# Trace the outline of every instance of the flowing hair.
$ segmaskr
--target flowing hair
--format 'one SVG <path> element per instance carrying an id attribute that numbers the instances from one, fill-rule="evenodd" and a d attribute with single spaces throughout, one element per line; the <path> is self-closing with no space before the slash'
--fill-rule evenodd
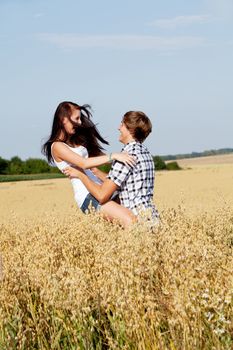
<path id="1" fill-rule="evenodd" d="M 55 112 L 53 121 L 51 134 L 47 141 L 42 145 L 42 152 L 46 157 L 49 163 L 54 163 L 53 158 L 51 152 L 51 147 L 53 142 L 58 141 L 67 142 L 71 145 L 81 145 L 87 148 L 89 156 L 98 156 L 102 154 L 104 149 L 101 143 L 108 145 L 109 144 L 100 134 L 96 126 L 91 119 L 92 115 L 90 111 L 91 107 L 87 103 L 81 106 L 75 103 L 68 101 L 64 101 L 59 104 Z M 75 135 L 69 135 L 66 131 L 64 127 L 63 122 L 64 117 L 67 117 L 73 125 L 75 129 Z M 80 110 L 81 114 L 81 126 L 71 120 L 71 116 L 74 109 Z M 63 132 L 63 136 L 61 140 L 60 138 L 61 132 Z"/>

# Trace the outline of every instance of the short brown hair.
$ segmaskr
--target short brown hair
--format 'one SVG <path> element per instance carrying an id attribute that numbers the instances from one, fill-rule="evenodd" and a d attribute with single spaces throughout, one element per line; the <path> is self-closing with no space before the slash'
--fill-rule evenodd
<path id="1" fill-rule="evenodd" d="M 152 125 L 150 120 L 146 115 L 146 114 L 140 111 L 128 111 L 124 116 L 122 121 L 130 132 L 134 139 L 140 142 L 143 142 L 151 132 L 152 130 Z"/>

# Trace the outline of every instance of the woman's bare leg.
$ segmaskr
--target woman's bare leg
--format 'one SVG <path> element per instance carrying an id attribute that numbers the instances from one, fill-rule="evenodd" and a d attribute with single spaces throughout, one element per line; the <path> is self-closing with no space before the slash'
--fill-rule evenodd
<path id="1" fill-rule="evenodd" d="M 109 201 L 102 205 L 101 206 L 100 212 L 102 213 L 105 218 L 111 221 L 116 220 L 120 222 L 125 228 L 130 226 L 132 223 L 136 221 L 136 217 L 129 209 L 122 206 L 113 201 Z"/>

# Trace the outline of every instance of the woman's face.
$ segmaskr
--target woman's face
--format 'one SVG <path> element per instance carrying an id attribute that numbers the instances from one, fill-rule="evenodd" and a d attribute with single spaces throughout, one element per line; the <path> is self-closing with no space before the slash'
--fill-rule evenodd
<path id="1" fill-rule="evenodd" d="M 63 122 L 64 127 L 67 133 L 70 134 L 74 134 L 75 132 L 75 126 L 81 125 L 81 111 L 78 109 L 73 109 L 72 112 L 70 119 L 68 117 L 64 117 Z"/>

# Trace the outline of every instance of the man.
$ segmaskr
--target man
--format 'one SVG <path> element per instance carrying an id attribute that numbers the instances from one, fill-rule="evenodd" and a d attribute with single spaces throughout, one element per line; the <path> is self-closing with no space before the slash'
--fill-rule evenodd
<path id="1" fill-rule="evenodd" d="M 116 161 L 113 162 L 109 173 L 101 185 L 92 182 L 84 173 L 79 171 L 75 174 L 84 184 L 90 193 L 102 204 L 108 201 L 113 195 L 116 190 L 118 193 L 121 205 L 122 205 L 129 209 L 136 215 L 146 211 L 150 213 L 154 218 L 158 218 L 158 213 L 153 203 L 154 181 L 154 164 L 152 156 L 145 146 L 142 144 L 152 130 L 152 125 L 148 117 L 143 112 L 135 111 L 130 111 L 125 114 L 119 127 L 120 134 L 119 141 L 124 144 L 122 151 L 127 152 L 135 157 L 136 163 L 133 167 Z M 69 170 L 65 171 L 66 175 L 74 176 L 74 173 Z"/>

